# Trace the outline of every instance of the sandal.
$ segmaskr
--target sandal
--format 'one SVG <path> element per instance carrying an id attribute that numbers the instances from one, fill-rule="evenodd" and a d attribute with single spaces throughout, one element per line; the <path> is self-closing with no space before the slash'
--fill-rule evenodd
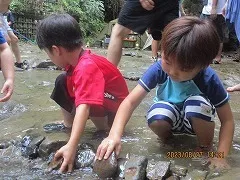
<path id="1" fill-rule="evenodd" d="M 65 132 L 71 128 L 66 127 L 63 123 L 49 123 L 51 124 L 47 124 L 43 126 L 44 131 L 48 133 L 53 132 Z"/>

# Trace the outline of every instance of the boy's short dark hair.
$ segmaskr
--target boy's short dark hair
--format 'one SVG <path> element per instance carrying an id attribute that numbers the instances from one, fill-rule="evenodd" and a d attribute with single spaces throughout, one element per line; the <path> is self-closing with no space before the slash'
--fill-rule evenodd
<path id="1" fill-rule="evenodd" d="M 68 14 L 53 14 L 42 20 L 40 22 L 37 27 L 37 35 L 36 40 L 39 47 L 41 49 L 47 48 L 50 52 L 53 45 L 60 46 L 61 46 L 70 51 L 72 51 L 82 46 L 82 33 L 79 25 L 75 19 L 71 16 Z"/>
<path id="2" fill-rule="evenodd" d="M 170 58 L 177 62 L 181 69 L 186 71 L 194 68 L 199 67 L 203 68 L 208 66 L 216 56 L 219 50 L 220 42 L 218 34 L 214 26 L 211 22 L 207 20 L 203 20 L 197 17 L 185 16 L 174 20 L 167 25 L 164 30 L 162 39 L 161 44 L 161 49 L 166 59 Z"/>

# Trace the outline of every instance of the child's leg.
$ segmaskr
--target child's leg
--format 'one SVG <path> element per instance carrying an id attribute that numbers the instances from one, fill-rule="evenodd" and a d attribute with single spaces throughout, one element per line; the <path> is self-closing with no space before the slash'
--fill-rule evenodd
<path id="1" fill-rule="evenodd" d="M 111 126 L 115 116 L 113 117 L 110 112 L 109 114 L 104 107 L 99 105 L 92 105 L 90 111 L 90 118 L 94 124 L 96 126 L 97 130 L 110 130 Z"/>
<path id="2" fill-rule="evenodd" d="M 200 147 L 204 147 L 210 149 L 212 146 L 212 140 L 213 142 L 215 124 L 214 121 L 215 109 L 211 103 L 210 104 L 209 100 L 202 96 L 198 95 L 196 96 L 192 96 L 187 99 L 184 104 L 184 110 L 185 114 L 184 119 L 184 127 L 186 132 L 189 133 L 195 133 L 197 137 L 199 144 Z"/>
<path id="3" fill-rule="evenodd" d="M 71 97 L 70 96 L 68 92 L 66 83 L 67 79 L 67 77 L 66 73 L 61 73 L 56 79 L 55 83 L 55 87 L 51 95 L 51 99 L 53 99 L 61 108 L 63 115 L 64 121 L 64 125 L 67 127 L 71 127 L 74 119 L 75 113 L 75 107 L 73 98 Z"/>
<path id="4" fill-rule="evenodd" d="M 108 116 L 104 116 L 106 117 L 90 117 L 90 118 L 94 124 L 96 126 L 97 130 L 110 130 L 110 127 L 108 125 Z"/>
<path id="5" fill-rule="evenodd" d="M 172 135 L 172 130 L 177 130 L 181 129 L 181 123 L 182 125 L 180 118 L 180 111 L 173 105 L 167 102 L 160 101 L 151 106 L 150 110 L 148 112 L 147 116 L 148 124 L 151 130 L 164 142 L 166 142 L 168 138 L 170 138 Z"/>
<path id="6" fill-rule="evenodd" d="M 71 128 L 73 123 L 74 118 L 74 114 L 70 113 L 64 109 L 62 107 L 61 110 L 63 115 L 64 121 L 64 126 L 68 128 Z"/>
<path id="7" fill-rule="evenodd" d="M 200 147 L 203 147 L 209 149 L 212 147 L 213 140 L 214 134 L 215 123 L 213 122 L 209 122 L 199 118 L 192 118 L 191 120 L 193 129 L 196 134 L 199 144 Z"/>
<path id="8" fill-rule="evenodd" d="M 157 120 L 155 121 L 150 124 L 149 125 L 150 129 L 161 139 L 161 141 L 165 143 L 172 135 L 171 129 L 172 127 L 170 123 L 166 121 L 162 120 Z"/>

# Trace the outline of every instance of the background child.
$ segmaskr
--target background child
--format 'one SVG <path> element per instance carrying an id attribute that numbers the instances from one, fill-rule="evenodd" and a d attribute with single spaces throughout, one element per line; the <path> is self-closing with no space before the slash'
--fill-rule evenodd
<path id="1" fill-rule="evenodd" d="M 100 130 L 109 130 L 111 126 L 117 110 L 123 99 L 128 95 L 128 91 L 126 83 L 123 77 L 117 68 L 105 58 L 91 53 L 89 50 L 84 50 L 82 47 L 82 35 L 79 24 L 77 22 L 74 18 L 67 14 L 60 14 L 58 15 L 52 15 L 41 21 L 40 22 L 37 29 L 37 43 L 40 49 L 44 49 L 52 61 L 58 66 L 66 69 L 66 73 L 61 74 L 56 80 L 55 88 L 52 94 L 51 98 L 60 105 L 63 113 L 64 121 L 64 125 L 67 127 L 72 127 L 70 138 L 67 144 L 58 150 L 55 156 L 56 159 L 61 157 L 65 158 L 59 172 L 72 171 L 78 143 L 83 132 L 88 118 L 90 118 L 95 125 Z"/>
<path id="2" fill-rule="evenodd" d="M 11 0 L 3 0 L 5 1 L 0 1 L 0 21 L 4 22 L 3 23 L 1 28 L 3 35 L 9 44 L 12 48 L 12 51 L 15 57 L 16 61 L 15 66 L 22 69 L 25 69 L 24 64 L 22 61 L 21 57 L 20 52 L 18 41 L 19 41 L 18 37 L 13 33 L 13 29 L 9 26 L 7 19 L 7 14 L 9 10 L 9 6 L 11 2 Z"/>
<path id="3" fill-rule="evenodd" d="M 100 161 L 102 158 L 107 159 L 114 149 L 118 155 L 121 148 L 121 138 L 125 126 L 135 109 L 151 89 L 157 87 L 154 103 L 148 111 L 147 116 L 148 125 L 155 134 L 165 143 L 174 132 L 178 132 L 197 135 L 199 146 L 203 151 L 211 150 L 213 141 L 215 124 L 214 117 L 216 110 L 221 123 L 217 153 L 224 153 L 225 158 L 228 154 L 231 146 L 233 136 L 234 128 L 233 116 L 228 101 L 229 97 L 216 73 L 209 65 L 218 52 L 219 46 L 219 38 L 217 32 L 211 22 L 194 17 L 185 16 L 175 20 L 166 26 L 163 35 L 161 47 L 162 51 L 162 59 L 154 64 L 148 69 L 140 80 L 138 84 L 125 99 L 121 104 L 118 111 L 108 137 L 102 141 L 97 150 L 96 156 Z M 227 168 L 228 165 L 225 159 L 212 158 L 211 161 L 212 165 L 218 168 Z"/>
<path id="4" fill-rule="evenodd" d="M 14 84 L 14 67 L 12 54 L 10 49 L 1 32 L 0 30 L 0 69 L 2 70 L 5 81 L 1 90 L 1 94 L 4 93 L 4 96 L 0 98 L 0 102 L 4 102 L 10 99 L 11 96 L 13 92 Z"/>

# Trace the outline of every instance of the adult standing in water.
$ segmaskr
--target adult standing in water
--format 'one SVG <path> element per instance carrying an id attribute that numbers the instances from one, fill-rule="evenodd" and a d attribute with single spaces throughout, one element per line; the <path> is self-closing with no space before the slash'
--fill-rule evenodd
<path id="1" fill-rule="evenodd" d="M 122 52 L 123 39 L 131 32 L 131 30 L 140 34 L 143 34 L 147 28 L 150 28 L 154 40 L 160 40 L 161 36 L 161 24 L 166 21 L 171 17 L 176 14 L 178 17 L 179 11 L 179 4 L 178 0 L 137 0 L 133 1 L 131 0 L 127 0 L 123 6 L 119 15 L 118 21 L 113 28 L 107 54 L 107 59 L 117 66 L 119 63 L 121 58 Z"/>
<path id="2" fill-rule="evenodd" d="M 240 43 L 240 1 L 238 0 L 227 0 L 227 1 L 224 7 L 222 12 L 225 17 L 225 18 L 230 20 L 230 23 L 234 23 L 236 34 L 239 41 Z M 231 92 L 236 91 L 240 91 L 240 84 L 237 84 L 237 85 L 230 87 L 227 88 L 227 91 Z M 240 53 L 238 59 L 239 61 L 240 59 Z"/>

